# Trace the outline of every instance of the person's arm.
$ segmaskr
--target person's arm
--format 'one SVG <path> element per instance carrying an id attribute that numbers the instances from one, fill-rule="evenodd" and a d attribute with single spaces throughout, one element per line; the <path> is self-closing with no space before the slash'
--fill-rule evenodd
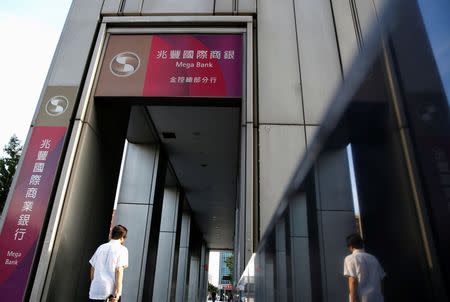
<path id="1" fill-rule="evenodd" d="M 357 278 L 349 276 L 348 279 L 349 292 L 350 302 L 358 302 L 357 287 L 358 289 L 358 282 Z"/>
<path id="2" fill-rule="evenodd" d="M 114 293 L 115 299 L 118 300 L 121 295 L 122 291 L 123 270 L 125 268 L 121 267 L 117 267 L 115 271 L 115 276 Z"/>
<path id="3" fill-rule="evenodd" d="M 94 279 L 94 274 L 95 270 L 93 266 L 91 266 L 90 273 L 90 279 L 92 283 L 93 277 Z"/>

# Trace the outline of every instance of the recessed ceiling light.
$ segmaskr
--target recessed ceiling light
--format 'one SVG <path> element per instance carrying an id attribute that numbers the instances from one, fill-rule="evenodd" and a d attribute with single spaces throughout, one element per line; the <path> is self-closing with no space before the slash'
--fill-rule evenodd
<path id="1" fill-rule="evenodd" d="M 162 134 L 163 138 L 168 139 L 175 139 L 176 137 L 175 133 L 173 132 L 162 132 Z"/>
<path id="2" fill-rule="evenodd" d="M 201 164 L 201 167 L 207 167 L 209 165 L 207 164 Z"/>

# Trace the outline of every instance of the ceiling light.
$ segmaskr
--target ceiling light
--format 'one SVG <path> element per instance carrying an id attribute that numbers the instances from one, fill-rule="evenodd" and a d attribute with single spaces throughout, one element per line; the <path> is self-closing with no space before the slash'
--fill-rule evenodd
<path id="1" fill-rule="evenodd" d="M 201 167 L 207 167 L 209 165 L 207 164 L 201 164 Z"/>
<path id="2" fill-rule="evenodd" d="M 162 132 L 162 134 L 163 138 L 168 139 L 175 139 L 176 137 L 175 133 L 173 132 Z"/>

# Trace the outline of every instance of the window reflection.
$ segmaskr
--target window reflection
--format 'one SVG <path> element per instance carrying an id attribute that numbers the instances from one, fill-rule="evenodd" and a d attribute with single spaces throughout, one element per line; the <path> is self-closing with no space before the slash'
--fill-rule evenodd
<path id="1" fill-rule="evenodd" d="M 446 0 L 418 0 L 419 5 L 429 39 L 438 68 L 448 101 L 450 94 L 450 1 Z"/>
<path id="2" fill-rule="evenodd" d="M 358 232 L 362 237 L 363 235 L 362 225 L 361 221 L 359 205 L 359 201 L 358 197 L 357 186 L 355 177 L 354 164 L 351 144 L 348 144 L 346 149 L 347 151 L 347 155 L 349 167 L 350 177 L 352 196 L 355 215 L 355 218 L 356 228 Z"/>

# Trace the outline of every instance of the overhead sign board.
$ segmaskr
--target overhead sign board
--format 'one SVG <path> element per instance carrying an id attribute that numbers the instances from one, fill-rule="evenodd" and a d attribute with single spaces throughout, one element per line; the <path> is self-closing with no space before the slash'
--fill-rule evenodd
<path id="1" fill-rule="evenodd" d="M 243 39 L 241 34 L 160 34 L 156 35 L 112 35 L 108 42 L 101 69 L 95 96 L 140 96 L 163 97 L 213 97 L 238 98 L 242 96 L 242 67 Z"/>

